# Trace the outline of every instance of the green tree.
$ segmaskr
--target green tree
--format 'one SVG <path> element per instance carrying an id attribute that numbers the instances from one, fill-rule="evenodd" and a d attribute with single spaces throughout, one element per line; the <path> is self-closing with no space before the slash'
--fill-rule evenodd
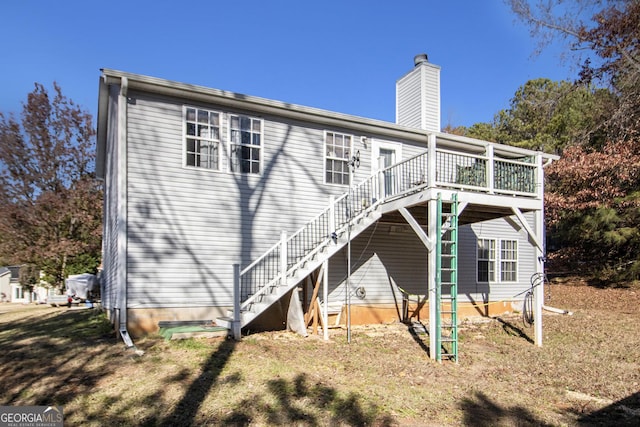
<path id="1" fill-rule="evenodd" d="M 34 91 L 29 93 L 19 121 L 14 115 L 0 114 L 0 200 L 2 207 L 0 214 L 0 256 L 15 264 L 26 264 L 35 265 L 42 269 L 53 284 L 61 286 L 75 259 L 82 259 L 83 264 L 88 253 L 93 261 L 94 270 L 99 262 L 101 243 L 102 191 L 93 175 L 94 166 L 95 136 L 91 115 L 77 106 L 62 94 L 60 87 L 54 83 L 55 96 L 51 97 L 43 85 L 36 83 Z"/>
<path id="2" fill-rule="evenodd" d="M 569 146 L 563 149 L 562 158 L 547 170 L 546 200 L 550 230 L 548 234 L 553 247 L 559 250 L 551 256 L 571 263 L 582 262 L 601 274 L 605 272 L 613 279 L 637 278 L 640 274 L 640 196 L 640 0 L 560 0 L 552 2 L 537 0 L 507 0 L 514 12 L 531 30 L 531 34 L 540 41 L 539 49 L 543 49 L 550 41 L 559 40 L 567 43 L 567 59 L 575 60 L 580 70 L 575 87 L 602 87 L 592 92 L 592 97 L 577 96 L 577 101 L 560 106 L 562 120 L 554 124 L 555 129 L 564 129 L 563 134 L 567 136 Z M 581 103 L 585 108 L 577 115 L 572 107 Z"/>
<path id="3" fill-rule="evenodd" d="M 558 0 L 554 2 L 539 0 L 507 0 L 513 11 L 530 29 L 532 36 L 540 40 L 539 49 L 542 50 L 551 41 L 559 39 L 567 43 L 568 56 L 580 64 L 580 82 L 607 87 L 615 97 L 615 105 L 610 105 L 607 112 L 605 124 L 609 136 L 622 139 L 637 136 L 640 128 L 640 0 Z"/>
<path id="4" fill-rule="evenodd" d="M 608 91 L 570 83 L 566 81 L 556 82 L 549 79 L 542 78 L 528 81 L 517 90 L 510 102 L 510 108 L 498 112 L 494 117 L 493 122 L 476 124 L 465 130 L 466 136 L 553 153 L 560 153 L 564 147 L 585 142 L 591 145 L 601 144 L 603 137 L 602 124 L 606 115 L 607 107 L 612 99 Z"/>

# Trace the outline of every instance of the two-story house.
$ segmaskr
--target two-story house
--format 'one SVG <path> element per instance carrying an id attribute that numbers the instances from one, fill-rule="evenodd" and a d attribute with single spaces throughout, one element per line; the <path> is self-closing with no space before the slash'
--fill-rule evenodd
<path id="1" fill-rule="evenodd" d="M 397 81 L 396 124 L 104 68 L 99 87 L 97 174 L 105 183 L 102 303 L 123 335 L 156 330 L 159 321 L 211 319 L 238 332 L 283 325 L 293 290 L 301 289 L 302 305 L 319 311 L 325 331 L 330 324 L 386 322 L 417 318 L 428 319 L 432 348 L 440 347 L 442 337 L 456 337 L 457 317 L 513 310 L 512 303 L 520 304 L 534 274 L 542 272 L 544 230 L 543 191 L 544 167 L 555 156 L 440 132 L 440 68 L 418 54 L 411 70 Z M 541 343 L 541 289 L 535 305 L 537 322 L 536 340 Z"/>

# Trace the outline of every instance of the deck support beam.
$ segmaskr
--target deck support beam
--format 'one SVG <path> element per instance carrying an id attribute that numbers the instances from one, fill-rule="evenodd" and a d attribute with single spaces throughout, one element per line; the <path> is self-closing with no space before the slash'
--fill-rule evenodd
<path id="1" fill-rule="evenodd" d="M 428 264 L 427 273 L 428 291 L 429 313 L 429 348 L 430 358 L 436 360 L 436 348 L 437 342 L 436 338 L 437 330 L 436 284 L 436 252 L 435 247 L 428 251 Z M 427 203 L 428 233 L 433 243 L 437 237 L 437 211 L 437 200 L 431 199 Z"/>
<path id="2" fill-rule="evenodd" d="M 400 213 L 411 227 L 423 244 L 424 244 L 428 251 L 434 250 L 433 242 L 425 232 L 422 228 L 417 221 L 406 208 L 402 207 L 398 209 Z"/>

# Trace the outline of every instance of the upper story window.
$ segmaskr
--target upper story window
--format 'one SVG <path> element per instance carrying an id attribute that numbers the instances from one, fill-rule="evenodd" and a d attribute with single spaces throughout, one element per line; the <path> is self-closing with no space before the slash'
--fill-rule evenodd
<path id="1" fill-rule="evenodd" d="M 352 150 L 352 136 L 326 131 L 325 134 L 325 182 L 329 184 L 334 184 L 349 185 L 349 176 L 348 163 L 350 154 Z"/>
<path id="2" fill-rule="evenodd" d="M 231 172 L 236 172 L 256 174 L 261 174 L 262 123 L 262 120 L 246 116 L 238 115 L 229 115 L 229 138 L 230 168 Z"/>
<path id="3" fill-rule="evenodd" d="M 220 113 L 197 108 L 187 107 L 185 110 L 185 123 L 186 165 L 191 166 L 217 170 L 220 170 Z"/>

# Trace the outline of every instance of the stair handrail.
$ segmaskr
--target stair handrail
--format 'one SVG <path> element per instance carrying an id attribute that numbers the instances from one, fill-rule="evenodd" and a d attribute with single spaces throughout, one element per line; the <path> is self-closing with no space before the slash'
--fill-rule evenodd
<path id="1" fill-rule="evenodd" d="M 350 221 L 357 221 L 384 201 L 401 194 L 421 188 L 427 184 L 428 152 L 424 152 L 375 172 L 354 186 L 331 202 L 320 212 L 291 235 L 286 238 L 287 249 L 285 249 L 287 260 L 285 273 L 281 268 L 273 267 L 263 278 L 262 283 L 250 292 L 243 288 L 243 307 L 255 300 L 260 295 L 265 293 L 267 289 L 277 284 L 283 276 L 305 262 L 333 240 L 332 235 L 338 235 L 344 232 Z M 240 272 L 241 280 L 261 263 L 271 256 L 277 257 L 270 262 L 276 265 L 282 265 L 281 252 L 285 242 L 281 241 L 275 244 Z M 321 238 L 312 240 L 310 248 L 306 248 L 300 253 L 296 253 L 291 249 L 296 249 L 294 242 L 308 230 L 314 227 L 322 218 L 326 218 L 320 228 L 325 228 Z"/>

